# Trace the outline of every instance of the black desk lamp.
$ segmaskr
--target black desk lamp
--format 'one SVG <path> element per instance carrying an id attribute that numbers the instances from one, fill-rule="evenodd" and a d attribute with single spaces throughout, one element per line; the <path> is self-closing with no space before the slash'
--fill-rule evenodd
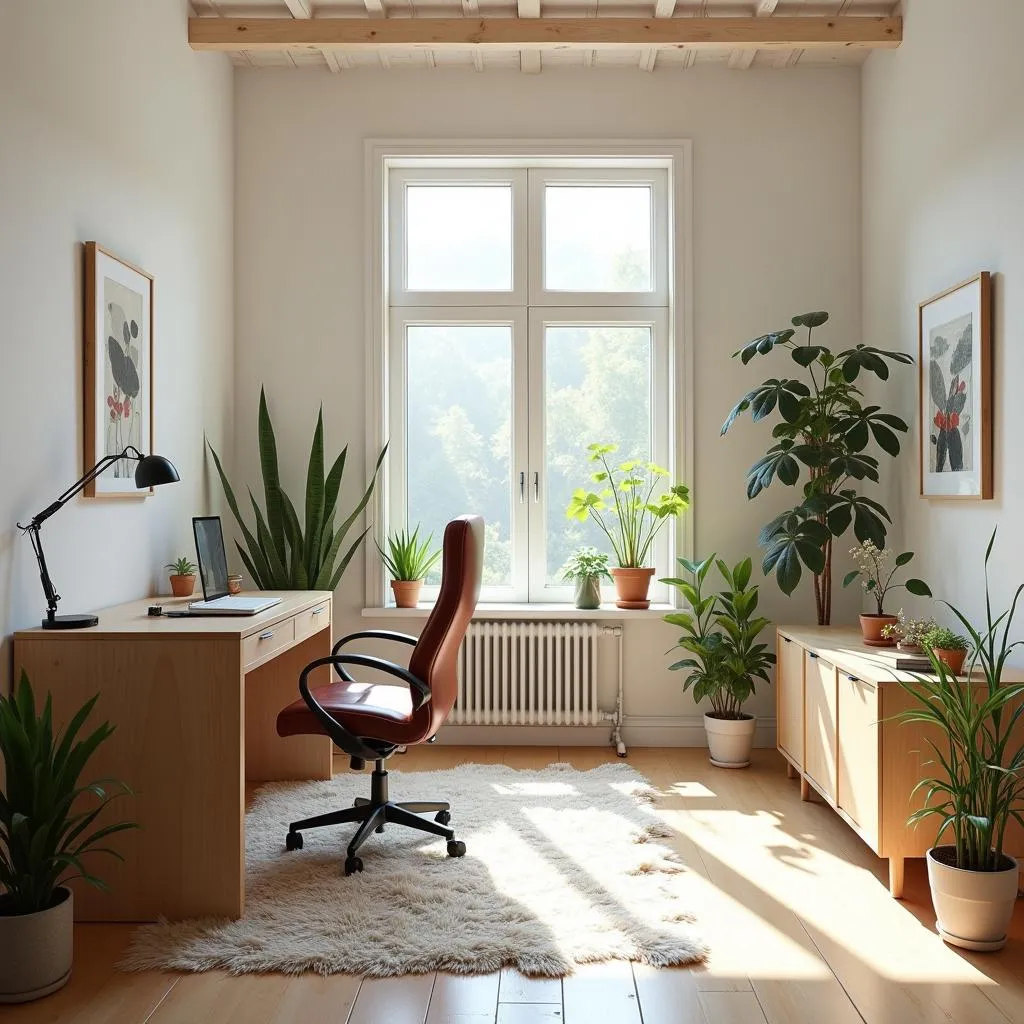
<path id="1" fill-rule="evenodd" d="M 179 481 L 179 475 L 171 462 L 162 456 L 152 455 L 145 456 L 133 446 L 128 446 L 124 451 L 104 458 L 46 508 L 35 515 L 26 526 L 18 522 L 18 527 L 30 537 L 37 560 L 48 609 L 46 618 L 42 620 L 42 628 L 47 629 L 70 629 L 90 627 L 98 624 L 98 618 L 93 615 L 56 615 L 56 609 L 60 596 L 56 592 L 47 568 L 39 533 L 41 525 L 109 466 L 123 458 L 139 461 L 135 473 L 135 486 L 141 489 Z"/>

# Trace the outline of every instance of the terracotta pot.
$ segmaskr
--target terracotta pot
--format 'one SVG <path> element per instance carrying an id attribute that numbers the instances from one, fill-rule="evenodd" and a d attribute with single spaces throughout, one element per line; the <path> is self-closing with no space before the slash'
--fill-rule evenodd
<path id="1" fill-rule="evenodd" d="M 1001 949 L 1006 945 L 1008 927 L 1013 914 L 1018 884 L 1018 863 L 1012 857 L 1004 856 L 1005 868 L 991 872 L 970 871 L 951 866 L 953 847 L 943 846 L 929 850 L 927 856 L 928 874 L 938 933 L 947 943 L 971 950 L 992 951 Z"/>
<path id="2" fill-rule="evenodd" d="M 575 608 L 583 610 L 594 610 L 600 608 L 601 602 L 600 577 L 592 576 L 578 578 L 575 582 Z"/>
<path id="3" fill-rule="evenodd" d="M 709 748 L 709 759 L 713 765 L 725 768 L 744 768 L 750 766 L 750 757 L 757 720 L 752 716 L 744 713 L 741 719 L 725 719 L 714 717 L 712 713 L 704 713 L 704 722 Z"/>
<path id="4" fill-rule="evenodd" d="M 610 570 L 615 584 L 617 595 L 616 606 L 625 609 L 647 609 L 651 605 L 648 596 L 649 587 L 655 571 L 653 568 L 631 568 L 617 567 Z"/>
<path id="5" fill-rule="evenodd" d="M 947 666 L 954 675 L 960 675 L 962 671 L 967 654 L 967 650 L 955 649 L 944 649 L 936 647 L 932 649 L 936 657 Z"/>
<path id="6" fill-rule="evenodd" d="M 192 574 L 186 575 L 173 575 L 169 576 L 173 596 L 178 597 L 188 597 L 192 595 L 194 590 L 196 577 Z"/>
<path id="7" fill-rule="evenodd" d="M 0 1003 L 15 1003 L 26 1002 L 50 994 L 65 985 L 71 974 L 73 955 L 73 896 L 70 890 L 61 887 L 55 891 L 58 902 L 46 910 L 26 915 L 8 915 L 0 913 L 0 948 L 5 952 L 0 961 Z"/>
<path id="8" fill-rule="evenodd" d="M 406 581 L 392 580 L 390 584 L 394 594 L 396 606 L 400 608 L 417 608 L 419 597 L 424 581 L 420 580 Z"/>
<path id="9" fill-rule="evenodd" d="M 897 616 L 861 613 L 859 617 L 863 641 L 866 645 L 876 647 L 895 647 L 896 641 L 882 636 L 882 630 L 885 626 L 897 624 L 898 620 Z"/>

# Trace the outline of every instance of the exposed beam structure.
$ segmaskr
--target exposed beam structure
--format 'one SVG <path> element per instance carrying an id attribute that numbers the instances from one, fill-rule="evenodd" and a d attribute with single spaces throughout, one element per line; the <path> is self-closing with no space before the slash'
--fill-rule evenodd
<path id="1" fill-rule="evenodd" d="M 383 0 L 364 0 L 364 6 L 370 18 L 386 18 L 386 13 L 383 4 Z M 379 51 L 378 56 L 380 64 L 383 69 L 388 69 L 390 66 L 390 60 L 387 54 Z"/>
<path id="2" fill-rule="evenodd" d="M 730 69 L 747 70 L 753 63 L 757 54 L 757 49 L 740 49 L 731 51 L 727 64 Z M 755 13 L 757 17 L 771 17 L 775 12 L 779 0 L 758 0 Z"/>
<path id="3" fill-rule="evenodd" d="M 520 69 L 523 73 L 540 74 L 542 67 L 540 50 L 524 50 L 520 55 Z M 540 0 L 517 0 L 518 15 L 520 19 L 540 19 Z"/>
<path id="4" fill-rule="evenodd" d="M 337 73 L 344 69 L 351 67 L 351 62 L 347 55 L 330 49 L 321 49 L 321 53 L 331 71 Z M 283 0 L 293 18 L 298 19 L 307 19 L 312 17 L 312 11 L 311 0 Z"/>
<path id="5" fill-rule="evenodd" d="M 193 50 L 266 51 L 304 48 L 381 51 L 395 50 L 487 48 L 537 50 L 581 47 L 595 49 L 691 48 L 780 49 L 789 50 L 821 47 L 896 48 L 902 42 L 902 19 L 898 17 L 741 17 L 640 19 L 603 17 L 571 19 L 528 17 L 516 18 L 329 19 L 189 18 L 189 40 Z"/>
<path id="6" fill-rule="evenodd" d="M 672 18 L 675 12 L 676 0 L 657 0 L 654 13 L 655 18 Z M 656 62 L 658 49 L 649 48 L 642 51 L 639 64 L 641 70 L 653 72 Z"/>
<path id="7" fill-rule="evenodd" d="M 479 16 L 479 11 L 478 0 L 462 0 L 462 4 L 463 14 L 469 18 L 475 18 Z M 477 48 L 474 47 L 471 53 L 475 71 L 482 72 L 484 69 L 484 64 L 482 52 Z"/>

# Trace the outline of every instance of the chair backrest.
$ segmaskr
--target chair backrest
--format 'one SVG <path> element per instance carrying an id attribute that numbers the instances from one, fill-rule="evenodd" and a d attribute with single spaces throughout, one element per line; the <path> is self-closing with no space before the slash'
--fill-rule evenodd
<path id="1" fill-rule="evenodd" d="M 432 699 L 414 714 L 415 719 L 423 718 L 424 739 L 429 739 L 437 731 L 451 712 L 457 696 L 457 666 L 458 652 L 477 604 L 481 582 L 484 547 L 484 520 L 479 516 L 465 515 L 448 522 L 443 538 L 442 579 L 438 597 L 410 658 L 409 670 L 430 687 Z"/>

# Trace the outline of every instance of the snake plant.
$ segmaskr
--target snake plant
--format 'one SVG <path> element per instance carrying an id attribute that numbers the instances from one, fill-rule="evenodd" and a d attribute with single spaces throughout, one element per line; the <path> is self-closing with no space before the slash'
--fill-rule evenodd
<path id="1" fill-rule="evenodd" d="M 353 511 L 336 527 L 337 504 L 346 464 L 348 445 L 343 449 L 325 475 L 323 412 L 321 404 L 308 462 L 304 507 L 304 522 L 300 522 L 295 506 L 281 485 L 275 434 L 264 391 L 261 387 L 258 420 L 258 437 L 265 506 L 262 510 L 250 488 L 249 495 L 255 522 L 254 530 L 250 528 L 243 517 L 233 490 L 216 451 L 208 444 L 229 505 L 245 541 L 245 547 L 236 541 L 240 557 L 256 586 L 264 590 L 334 590 L 370 528 L 363 529 L 338 559 L 347 534 L 370 500 L 388 445 L 381 450 L 368 485 Z"/>

